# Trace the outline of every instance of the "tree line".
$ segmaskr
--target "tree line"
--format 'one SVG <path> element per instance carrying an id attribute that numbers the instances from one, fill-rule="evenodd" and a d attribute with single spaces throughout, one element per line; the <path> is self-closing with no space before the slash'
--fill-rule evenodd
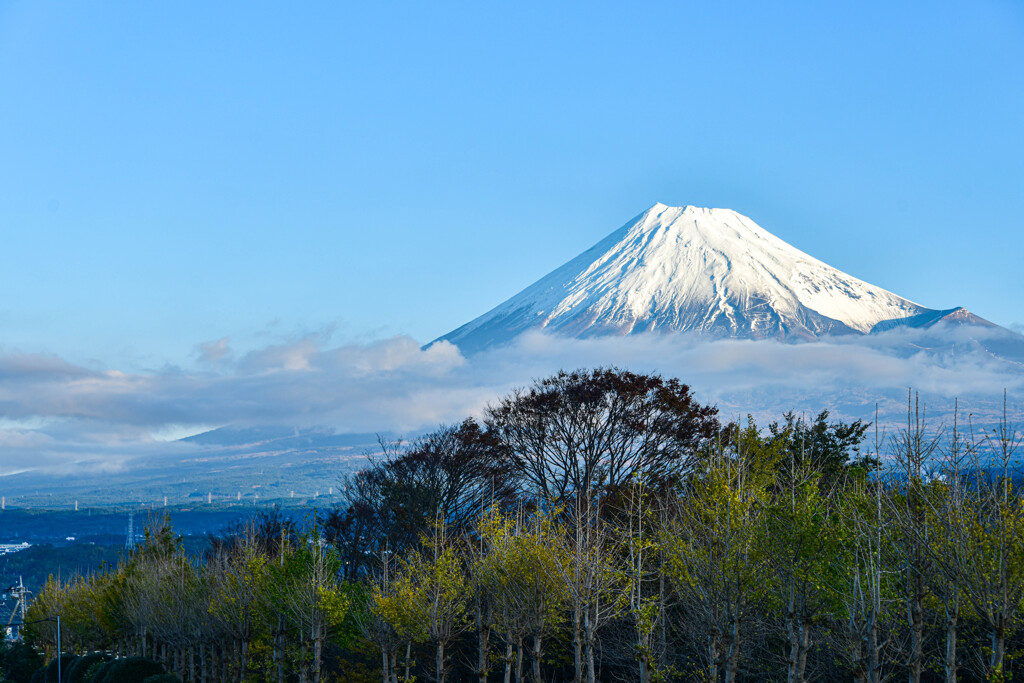
<path id="1" fill-rule="evenodd" d="M 303 530 L 274 513 L 213 540 L 202 562 L 183 556 L 168 523 L 152 526 L 141 549 L 116 567 L 69 580 L 51 579 L 30 609 L 33 617 L 62 614 L 64 647 L 153 657 L 186 681 L 491 681 L 788 681 L 1013 681 L 1024 642 L 1018 630 L 1024 593 L 1024 506 L 1014 457 L 1021 438 L 1006 416 L 993 428 L 978 429 L 956 411 L 950 425 L 930 425 L 922 405 L 908 395 L 906 424 L 886 435 L 875 425 L 788 414 L 763 428 L 750 419 L 726 423 L 678 380 L 611 369 L 560 373 L 513 392 L 486 408 L 482 418 L 442 427 L 410 444 L 381 442 L 381 455 L 342 483 L 343 503 Z M 52 623 L 32 625 L 30 638 L 49 653 L 56 645 Z"/>

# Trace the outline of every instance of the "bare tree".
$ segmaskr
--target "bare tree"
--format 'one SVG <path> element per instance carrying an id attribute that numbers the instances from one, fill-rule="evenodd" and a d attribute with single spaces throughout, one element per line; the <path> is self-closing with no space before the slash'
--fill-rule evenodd
<path id="1" fill-rule="evenodd" d="M 769 588 L 765 552 L 766 511 L 779 455 L 779 448 L 762 440 L 755 425 L 751 419 L 745 429 L 735 426 L 728 443 L 720 443 L 705 460 L 700 470 L 693 475 L 683 492 L 675 522 L 665 542 L 669 550 L 670 566 L 676 589 L 684 599 L 695 632 L 704 633 L 706 638 L 705 659 L 707 680 L 734 683 L 738 680 L 740 659 L 745 643 L 745 628 L 755 606 Z"/>
<path id="2" fill-rule="evenodd" d="M 906 427 L 898 431 L 890 440 L 890 448 L 898 481 L 898 490 L 883 498 L 889 507 L 888 513 L 893 521 L 893 531 L 900 549 L 899 560 L 902 565 L 905 610 L 910 638 L 906 662 L 909 683 L 920 683 L 924 662 L 924 644 L 926 579 L 932 573 L 931 558 L 927 546 L 927 499 L 926 481 L 930 470 L 936 469 L 933 457 L 940 444 L 941 432 L 931 433 L 927 429 L 925 408 L 916 394 L 912 399 L 908 390 Z"/>
<path id="3" fill-rule="evenodd" d="M 972 553 L 969 530 L 966 526 L 967 497 L 970 489 L 965 468 L 977 446 L 971 428 L 965 434 L 960 428 L 958 400 L 955 405 L 952 429 L 945 445 L 939 474 L 928 486 L 923 497 L 925 505 L 925 522 L 921 541 L 930 561 L 926 578 L 926 587 L 941 603 L 944 640 L 942 663 L 945 681 L 949 683 L 958 683 L 958 638 L 963 596 L 963 590 L 960 569 L 968 561 L 965 555 Z"/>
<path id="4" fill-rule="evenodd" d="M 562 532 L 562 551 L 564 559 L 558 566 L 571 617 L 574 651 L 575 680 L 579 683 L 585 674 L 587 683 L 593 683 L 597 680 L 596 653 L 598 631 L 607 619 L 617 614 L 620 606 L 614 594 L 621 585 L 613 564 L 614 548 L 612 531 L 599 513 L 598 505 L 589 490 L 574 499 Z"/>
<path id="5" fill-rule="evenodd" d="M 508 506 L 513 498 L 514 482 L 506 460 L 498 456 L 499 445 L 493 435 L 483 430 L 475 420 L 468 419 L 457 425 L 440 427 L 409 445 L 380 440 L 381 454 L 370 467 L 342 481 L 344 506 L 330 512 L 323 521 L 326 539 L 341 552 L 346 578 L 353 581 L 372 568 L 371 564 L 385 546 L 401 555 L 418 547 L 422 535 L 429 532 L 436 519 L 441 518 L 451 534 L 461 534 L 472 528 L 478 518 L 492 505 Z"/>
<path id="6" fill-rule="evenodd" d="M 255 527 L 250 525 L 238 542 L 223 548 L 208 560 L 206 574 L 210 584 L 211 594 L 209 613 L 217 622 L 219 630 L 231 639 L 233 647 L 233 658 L 236 662 L 236 673 L 239 683 L 245 679 L 249 668 L 249 647 L 257 631 L 262 625 L 266 612 L 263 598 L 269 573 L 268 560 L 258 544 Z"/>
<path id="7" fill-rule="evenodd" d="M 415 556 L 411 562 L 410 573 L 417 585 L 415 591 L 421 603 L 427 633 L 435 645 L 435 676 L 437 683 L 446 683 L 450 653 L 448 647 L 454 639 L 463 633 L 468 628 L 467 611 L 468 592 L 461 558 L 455 547 L 455 540 L 449 536 L 444 521 L 439 519 L 434 532 L 429 538 L 423 554 Z"/>
<path id="8" fill-rule="evenodd" d="M 791 450 L 780 473 L 775 495 L 767 520 L 769 541 L 768 562 L 774 575 L 774 584 L 778 603 L 784 612 L 785 634 L 788 645 L 787 662 L 787 683 L 804 683 L 807 679 L 807 660 L 814 642 L 813 634 L 827 616 L 836 609 L 835 593 L 827 587 L 842 580 L 834 560 L 841 547 L 842 531 L 836 499 L 841 495 L 841 487 L 834 481 L 823 481 L 823 475 L 809 458 L 797 458 Z"/>
<path id="9" fill-rule="evenodd" d="M 966 597 L 990 634 L 985 674 L 991 680 L 1008 680 L 1005 639 L 1018 622 L 1020 609 L 1024 596 L 1024 499 L 1014 481 L 1013 460 L 1022 439 L 1021 435 L 1009 420 L 1004 396 L 1003 413 L 998 425 L 985 436 L 984 448 L 972 449 L 970 486 L 958 507 L 958 523 L 965 534 L 966 548 L 955 556 L 958 579 Z"/>
<path id="10" fill-rule="evenodd" d="M 426 639 L 426 634 L 416 604 L 411 604 L 406 577 L 399 576 L 397 566 L 399 560 L 385 547 L 372 583 L 368 609 L 355 611 L 364 637 L 381 650 L 383 683 L 399 683 L 399 671 L 398 654 L 403 645 L 405 654 L 403 683 L 412 682 L 412 644 Z"/>
<path id="11" fill-rule="evenodd" d="M 321 677 L 322 649 L 330 629 L 343 618 L 348 609 L 348 599 L 340 593 L 337 581 L 339 563 L 336 553 L 316 534 L 301 541 L 294 551 L 286 556 L 280 568 L 272 567 L 269 579 L 275 590 L 271 593 L 275 602 L 279 604 L 291 624 L 300 648 L 298 667 L 298 683 L 319 683 Z"/>
<path id="12" fill-rule="evenodd" d="M 886 513 L 890 508 L 883 499 L 888 493 L 883 485 L 883 477 L 879 474 L 873 478 L 855 478 L 845 492 L 842 511 L 846 537 L 844 551 L 833 559 L 844 575 L 844 580 L 836 586 L 844 607 L 843 615 L 848 643 L 847 653 L 857 683 L 880 683 L 888 657 L 884 654 L 891 643 L 891 633 L 886 627 L 897 593 L 892 565 L 894 552 L 890 519 Z M 883 437 L 879 431 L 876 408 L 874 455 L 877 460 Z"/>
<path id="13" fill-rule="evenodd" d="M 640 683 L 650 683 L 660 667 L 665 648 L 664 619 L 667 606 L 667 595 L 664 573 L 664 550 L 659 539 L 665 519 L 663 502 L 649 490 L 642 480 L 619 491 L 621 508 L 615 516 L 617 523 L 618 567 L 623 579 L 623 590 L 619 598 L 619 610 L 627 619 L 633 639 L 632 647 L 637 663 Z"/>

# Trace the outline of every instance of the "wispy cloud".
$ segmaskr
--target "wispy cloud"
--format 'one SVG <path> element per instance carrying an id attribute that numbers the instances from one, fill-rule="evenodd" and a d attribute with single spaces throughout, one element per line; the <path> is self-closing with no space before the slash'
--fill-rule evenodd
<path id="1" fill-rule="evenodd" d="M 725 412 L 777 416 L 784 410 L 818 410 L 825 407 L 848 417 L 869 417 L 877 400 L 888 412 L 897 413 L 907 387 L 915 387 L 936 404 L 949 405 L 953 397 L 979 397 L 990 407 L 1006 388 L 1012 395 L 1024 388 L 1024 375 L 1015 364 L 996 358 L 978 345 L 978 333 L 945 330 L 943 341 L 963 347 L 959 351 L 938 353 L 921 349 L 935 341 L 919 331 L 897 331 L 876 337 L 846 337 L 805 344 L 728 340 L 708 341 L 677 336 L 644 335 L 576 340 L 531 333 L 511 345 L 467 358 L 445 341 L 423 349 L 413 338 L 401 336 L 363 344 L 328 346 L 321 335 L 312 335 L 236 356 L 226 338 L 196 346 L 201 370 L 188 371 L 172 367 L 144 374 L 78 367 L 52 355 L 0 354 L 0 473 L 30 468 L 115 467 L 132 458 L 174 452 L 170 439 L 217 425 L 265 425 L 326 426 L 341 431 L 413 431 L 474 414 L 512 388 L 561 369 L 613 365 L 679 377 L 691 385 L 701 400 L 720 404 Z"/>
<path id="2" fill-rule="evenodd" d="M 194 354 L 197 360 L 203 364 L 218 367 L 232 358 L 235 352 L 230 348 L 228 337 L 224 337 L 215 341 L 203 342 L 196 345 Z"/>

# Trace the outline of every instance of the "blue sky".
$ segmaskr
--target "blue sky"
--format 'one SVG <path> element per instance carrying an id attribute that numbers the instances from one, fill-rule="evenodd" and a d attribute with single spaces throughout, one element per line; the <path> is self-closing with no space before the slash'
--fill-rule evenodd
<path id="1" fill-rule="evenodd" d="M 1024 324 L 1020 298 L 1024 229 L 1024 4 L 1015 1 L 806 3 L 665 2 L 370 3 L 52 2 L 0 2 L 0 475 L 35 468 L 116 467 L 139 455 L 167 452 L 167 440 L 220 425 L 322 425 L 345 431 L 420 430 L 473 413 L 511 388 L 566 366 L 612 364 L 684 377 L 701 398 L 734 412 L 832 409 L 835 415 L 870 419 L 879 396 L 896 415 L 911 384 L 946 409 L 967 394 L 996 406 L 1003 390 L 1024 391 L 1024 380 L 990 357 L 970 355 L 949 366 L 886 350 L 903 338 L 795 347 L 768 342 L 576 341 L 529 337 L 507 349 L 467 360 L 449 345 L 419 346 L 475 317 L 587 248 L 656 202 L 733 208 L 803 250 L 852 274 L 931 307 L 963 306 L 1004 326 Z"/>
<path id="2" fill-rule="evenodd" d="M 240 351 L 316 334 L 335 343 L 363 342 L 404 333 L 423 343 L 475 317 L 597 241 L 656 201 L 732 208 L 825 262 L 931 307 L 963 306 L 1004 326 L 1024 322 L 1019 296 L 1024 208 L 1024 4 L 975 0 L 971 2 L 715 3 L 408 3 L 4 2 L 0 8 L 0 350 L 54 355 L 91 368 L 134 370 L 196 363 L 196 345 L 226 338 Z"/>

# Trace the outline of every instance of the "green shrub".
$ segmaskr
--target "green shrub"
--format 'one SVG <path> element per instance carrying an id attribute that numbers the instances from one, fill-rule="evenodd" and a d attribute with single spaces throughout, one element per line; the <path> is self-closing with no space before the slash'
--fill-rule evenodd
<path id="1" fill-rule="evenodd" d="M 78 658 L 75 654 L 63 654 L 59 661 L 55 658 L 46 666 L 44 676 L 42 680 L 45 683 L 56 683 L 60 680 L 67 680 L 67 675 L 70 668 Z M 61 676 L 58 675 L 58 666 L 60 666 Z"/>
<path id="2" fill-rule="evenodd" d="M 94 683 L 140 683 L 150 676 L 161 674 L 165 672 L 164 667 L 156 661 L 143 657 L 130 657 L 111 661 L 110 666 L 101 682 L 94 679 Z"/>
<path id="3" fill-rule="evenodd" d="M 5 644 L 0 640 L 0 679 L 13 683 L 31 683 L 34 673 L 40 670 L 44 663 L 42 657 L 35 649 L 23 642 Z"/>
<path id="4" fill-rule="evenodd" d="M 108 661 L 95 663 L 86 670 L 84 679 L 84 683 L 102 683 L 103 679 L 115 660 L 110 660 Z"/>
<path id="5" fill-rule="evenodd" d="M 88 677 L 94 666 L 104 663 L 110 659 L 110 655 L 103 653 L 92 653 L 78 657 L 74 663 L 68 668 L 64 680 L 67 683 L 89 683 Z"/>
<path id="6" fill-rule="evenodd" d="M 142 683 L 181 683 L 180 679 L 176 675 L 169 673 L 162 674 L 151 676 L 145 679 Z"/>

